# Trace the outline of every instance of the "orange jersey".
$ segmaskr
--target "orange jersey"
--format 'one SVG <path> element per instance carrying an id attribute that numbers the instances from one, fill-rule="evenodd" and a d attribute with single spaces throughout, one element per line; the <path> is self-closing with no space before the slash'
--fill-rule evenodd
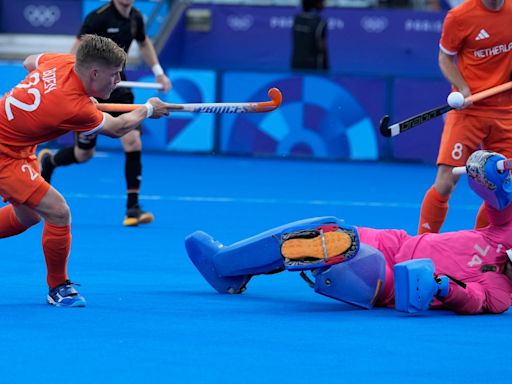
<path id="1" fill-rule="evenodd" d="M 512 70 L 512 1 L 506 1 L 501 10 L 493 11 L 482 5 L 481 0 L 467 0 L 448 12 L 444 22 L 440 45 L 442 51 L 450 55 L 457 55 L 457 66 L 473 94 L 500 84 L 510 81 Z M 512 92 L 508 91 L 477 103 L 466 111 L 475 115 L 490 117 L 512 118 Z"/>
<path id="2" fill-rule="evenodd" d="M 0 100 L 0 152 L 11 157 L 20 159 L 29 157 L 35 150 L 37 144 L 52 140 L 70 131 L 84 132 L 98 130 L 103 126 L 104 120 L 103 113 L 96 108 L 86 93 L 82 83 L 74 70 L 75 56 L 67 54 L 43 54 L 37 58 L 37 68 Z"/>

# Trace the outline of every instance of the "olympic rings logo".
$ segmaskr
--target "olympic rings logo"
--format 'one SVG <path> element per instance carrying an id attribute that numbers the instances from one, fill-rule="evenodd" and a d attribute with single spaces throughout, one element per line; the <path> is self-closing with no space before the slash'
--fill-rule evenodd
<path id="1" fill-rule="evenodd" d="M 385 17 L 375 17 L 365 16 L 360 20 L 360 24 L 363 29 L 367 32 L 370 33 L 380 33 L 384 31 L 388 26 L 388 19 Z"/>
<path id="2" fill-rule="evenodd" d="M 24 8 L 23 14 L 26 20 L 34 27 L 43 27 L 48 28 L 52 26 L 60 19 L 61 13 L 60 9 L 56 6 L 34 5 L 29 5 Z"/>
<path id="3" fill-rule="evenodd" d="M 252 16 L 250 15 L 232 15 L 227 17 L 227 24 L 232 30 L 239 31 L 246 31 L 250 29 L 253 25 L 254 24 L 254 20 Z"/>

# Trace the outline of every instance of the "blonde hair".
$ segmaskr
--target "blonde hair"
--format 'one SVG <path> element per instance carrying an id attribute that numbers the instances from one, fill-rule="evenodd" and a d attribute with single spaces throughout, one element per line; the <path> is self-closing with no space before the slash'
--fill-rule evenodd
<path id="1" fill-rule="evenodd" d="M 124 67 L 127 57 L 127 53 L 112 40 L 108 38 L 90 34 L 81 35 L 80 42 L 76 54 L 76 65 L 82 67 L 87 67 L 96 64 L 112 67 Z"/>

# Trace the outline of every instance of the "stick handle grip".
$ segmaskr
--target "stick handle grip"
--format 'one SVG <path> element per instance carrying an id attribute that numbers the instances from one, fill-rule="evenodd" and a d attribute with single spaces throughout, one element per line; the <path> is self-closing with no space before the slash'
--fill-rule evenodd
<path id="1" fill-rule="evenodd" d="M 512 89 L 512 81 L 509 81 L 509 82 L 499 85 L 483 91 L 474 94 L 467 97 L 465 100 L 467 102 L 473 103 L 506 91 Z"/>

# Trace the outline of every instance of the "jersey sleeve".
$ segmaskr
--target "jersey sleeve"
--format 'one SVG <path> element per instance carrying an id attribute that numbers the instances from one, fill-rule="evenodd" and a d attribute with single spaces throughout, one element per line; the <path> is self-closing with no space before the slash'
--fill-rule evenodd
<path id="1" fill-rule="evenodd" d="M 59 128 L 79 132 L 88 132 L 92 133 L 100 130 L 103 126 L 105 120 L 103 112 L 97 109 L 92 101 L 88 97 L 83 97 L 73 104 L 76 113 L 66 120 L 62 122 Z"/>
<path id="2" fill-rule="evenodd" d="M 85 19 L 81 26 L 79 33 L 78 32 L 77 38 L 79 38 L 83 35 L 88 34 L 100 34 L 102 29 L 102 25 L 101 21 L 99 17 L 95 17 L 96 13 L 92 11 Z"/>
<path id="3" fill-rule="evenodd" d="M 36 62 L 36 68 L 40 65 L 44 63 L 52 60 L 58 57 L 66 56 L 64 55 L 66 54 L 54 53 L 42 53 L 37 57 Z"/>
<path id="4" fill-rule="evenodd" d="M 140 43 L 144 41 L 146 38 L 146 34 L 144 20 L 143 16 L 138 9 L 135 15 L 136 31 L 136 32 L 134 37 L 136 41 Z"/>
<path id="5" fill-rule="evenodd" d="M 505 226 L 509 225 L 512 226 L 512 204 L 511 204 L 502 210 L 498 210 L 490 205 L 485 203 L 486 210 L 489 221 L 492 225 L 499 226 Z"/>
<path id="6" fill-rule="evenodd" d="M 447 308 L 451 309 L 458 313 L 463 314 L 498 313 L 505 312 L 512 304 L 512 285 L 508 278 L 504 275 L 496 272 L 486 272 L 478 282 L 468 282 L 465 288 L 451 282 L 450 285 L 449 294 L 441 300 Z"/>
<path id="7" fill-rule="evenodd" d="M 448 12 L 445 18 L 444 22 L 440 41 L 439 45 L 441 50 L 445 53 L 449 55 L 454 55 L 458 53 L 461 48 L 463 44 L 462 27 L 459 22 L 459 19 L 455 15 L 450 12 Z"/>

